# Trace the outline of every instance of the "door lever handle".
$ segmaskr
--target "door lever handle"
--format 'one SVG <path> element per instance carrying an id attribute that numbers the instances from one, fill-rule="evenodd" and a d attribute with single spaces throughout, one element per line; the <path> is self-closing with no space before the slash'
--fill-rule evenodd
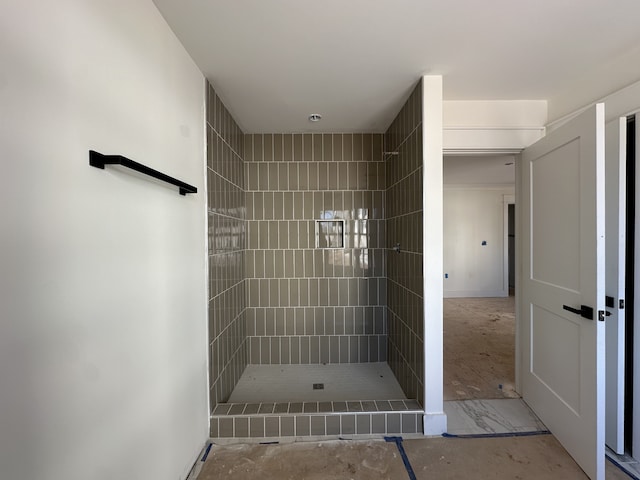
<path id="1" fill-rule="evenodd" d="M 577 309 L 567 305 L 563 305 L 563 309 L 582 316 L 584 318 L 591 320 L 593 320 L 593 315 L 594 313 L 593 308 L 582 304 L 580 309 Z"/>

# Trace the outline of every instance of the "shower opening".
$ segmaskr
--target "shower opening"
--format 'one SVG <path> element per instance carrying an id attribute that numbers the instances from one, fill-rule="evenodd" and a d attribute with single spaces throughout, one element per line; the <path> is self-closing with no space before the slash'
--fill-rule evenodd
<path id="1" fill-rule="evenodd" d="M 424 390 L 422 246 L 422 223 L 421 88 L 419 84 L 386 134 L 357 134 L 351 133 L 243 134 L 210 85 L 208 91 L 208 176 L 210 319 L 210 366 L 211 436 L 219 439 L 300 437 L 421 433 Z"/>

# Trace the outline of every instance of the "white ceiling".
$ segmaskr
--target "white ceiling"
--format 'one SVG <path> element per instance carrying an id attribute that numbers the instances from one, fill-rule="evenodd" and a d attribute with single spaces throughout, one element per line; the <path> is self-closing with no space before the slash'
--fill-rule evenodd
<path id="1" fill-rule="evenodd" d="M 515 186 L 515 158 L 513 155 L 495 156 L 468 156 L 445 156 L 443 160 L 443 184 L 446 186 Z"/>
<path id="2" fill-rule="evenodd" d="M 469 0 L 153 0 L 156 5 L 245 132 L 304 132 L 308 131 L 381 132 L 385 130 L 422 74 L 443 74 L 445 100 L 548 100 L 552 119 L 640 79 L 640 0 L 552 0 L 536 1 L 492 0 L 483 2 Z M 321 113 L 324 119 L 317 125 L 306 120 L 310 113 Z"/>

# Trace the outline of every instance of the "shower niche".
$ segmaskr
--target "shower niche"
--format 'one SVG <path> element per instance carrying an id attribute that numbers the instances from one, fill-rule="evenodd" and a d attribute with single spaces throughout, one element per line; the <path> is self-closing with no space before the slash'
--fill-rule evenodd
<path id="1" fill-rule="evenodd" d="M 422 284 L 421 279 L 421 143 L 419 106 L 421 89 L 419 84 L 386 134 L 320 133 L 282 134 L 243 134 L 211 87 L 208 102 L 209 189 L 210 364 L 211 436 L 215 438 L 261 438 L 406 434 L 422 432 L 424 381 Z M 404 246 L 400 256 L 391 249 L 398 241 Z"/>
<path id="2" fill-rule="evenodd" d="M 344 228 L 345 220 L 324 220 L 316 220 L 315 227 L 316 248 L 325 248 L 344 249 L 345 245 L 344 238 Z M 333 217 L 335 212 L 330 212 L 329 216 Z"/>

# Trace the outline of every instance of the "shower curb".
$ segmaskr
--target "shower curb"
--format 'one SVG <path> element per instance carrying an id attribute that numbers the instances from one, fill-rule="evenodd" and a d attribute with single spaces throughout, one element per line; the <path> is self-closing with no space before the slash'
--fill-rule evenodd
<path id="1" fill-rule="evenodd" d="M 210 435 L 212 439 L 221 438 L 263 438 L 337 436 L 345 435 L 400 434 L 414 434 L 423 432 L 422 419 L 424 412 L 416 400 L 371 400 L 367 401 L 323 402 L 258 403 L 236 403 L 218 404 L 210 418 Z"/>

